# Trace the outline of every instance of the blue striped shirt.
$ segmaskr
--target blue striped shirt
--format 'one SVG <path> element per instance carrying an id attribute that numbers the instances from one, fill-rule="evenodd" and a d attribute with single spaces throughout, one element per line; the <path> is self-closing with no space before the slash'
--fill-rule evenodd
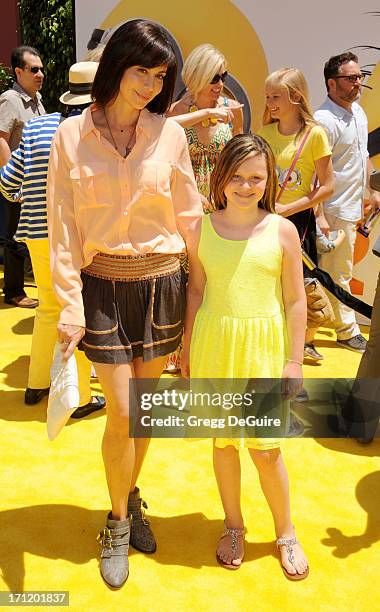
<path id="1" fill-rule="evenodd" d="M 18 148 L 13 152 L 9 161 L 1 170 L 0 183 L 0 190 L 7 199 L 11 201 L 18 200 L 22 195 L 20 220 L 15 236 L 16 240 L 21 241 L 48 237 L 46 198 L 46 188 L 49 157 L 52 139 L 59 125 L 61 117 L 60 113 L 52 113 L 31 119 L 25 124 L 21 141 Z"/>

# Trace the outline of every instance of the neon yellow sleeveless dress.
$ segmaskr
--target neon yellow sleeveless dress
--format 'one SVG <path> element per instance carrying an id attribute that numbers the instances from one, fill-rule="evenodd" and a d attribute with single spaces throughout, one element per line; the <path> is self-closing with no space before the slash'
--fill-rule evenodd
<path id="1" fill-rule="evenodd" d="M 190 350 L 190 366 L 191 378 L 280 378 L 285 364 L 288 344 L 287 340 L 281 284 L 282 251 L 279 242 L 279 216 L 271 213 L 266 226 L 257 237 L 246 240 L 231 240 L 219 237 L 212 224 L 212 215 L 203 216 L 198 254 L 206 275 L 206 285 L 203 300 L 195 319 Z M 231 444 L 237 448 L 248 447 L 262 450 L 279 447 L 279 440 L 271 438 L 264 439 L 254 438 L 237 439 L 216 438 L 216 446 L 221 448 Z"/>

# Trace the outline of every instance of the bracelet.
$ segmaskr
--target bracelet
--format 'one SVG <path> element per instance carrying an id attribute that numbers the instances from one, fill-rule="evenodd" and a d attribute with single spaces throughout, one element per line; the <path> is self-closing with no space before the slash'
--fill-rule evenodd
<path id="1" fill-rule="evenodd" d="M 293 359 L 288 359 L 285 361 L 295 363 L 301 366 L 303 365 L 303 363 Z"/>

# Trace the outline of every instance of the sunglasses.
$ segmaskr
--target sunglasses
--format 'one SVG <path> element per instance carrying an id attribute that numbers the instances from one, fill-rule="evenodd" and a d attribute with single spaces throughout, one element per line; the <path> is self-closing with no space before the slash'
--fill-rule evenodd
<path id="1" fill-rule="evenodd" d="M 43 75 L 43 67 L 35 66 L 31 67 L 27 67 L 22 69 L 25 70 L 29 71 L 33 74 L 37 74 L 40 71 Z"/>
<path id="2" fill-rule="evenodd" d="M 216 84 L 221 80 L 223 84 L 224 83 L 227 77 L 228 73 L 226 70 L 224 73 L 215 75 L 210 82 L 210 84 Z"/>
<path id="3" fill-rule="evenodd" d="M 366 75 L 359 73 L 361 74 L 343 75 L 339 75 L 332 77 L 335 79 L 347 79 L 349 82 L 354 83 L 358 80 L 360 81 L 360 82 L 364 80 L 365 76 Z"/>

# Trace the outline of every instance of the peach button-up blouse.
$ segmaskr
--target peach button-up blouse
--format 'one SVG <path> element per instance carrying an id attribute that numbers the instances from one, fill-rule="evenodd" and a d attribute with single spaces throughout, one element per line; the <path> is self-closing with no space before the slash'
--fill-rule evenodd
<path id="1" fill-rule="evenodd" d="M 47 196 L 49 234 L 53 287 L 62 309 L 60 323 L 85 326 L 82 296 L 81 269 L 89 265 L 97 252 L 110 254 L 135 256 L 150 253 L 180 253 L 185 247 L 184 238 L 190 224 L 203 213 L 192 169 L 184 130 L 174 121 L 142 110 L 136 129 L 136 143 L 128 157 L 124 159 L 93 125 L 91 106 L 79 116 L 69 118 L 60 125 L 53 140 L 49 164 Z"/>

